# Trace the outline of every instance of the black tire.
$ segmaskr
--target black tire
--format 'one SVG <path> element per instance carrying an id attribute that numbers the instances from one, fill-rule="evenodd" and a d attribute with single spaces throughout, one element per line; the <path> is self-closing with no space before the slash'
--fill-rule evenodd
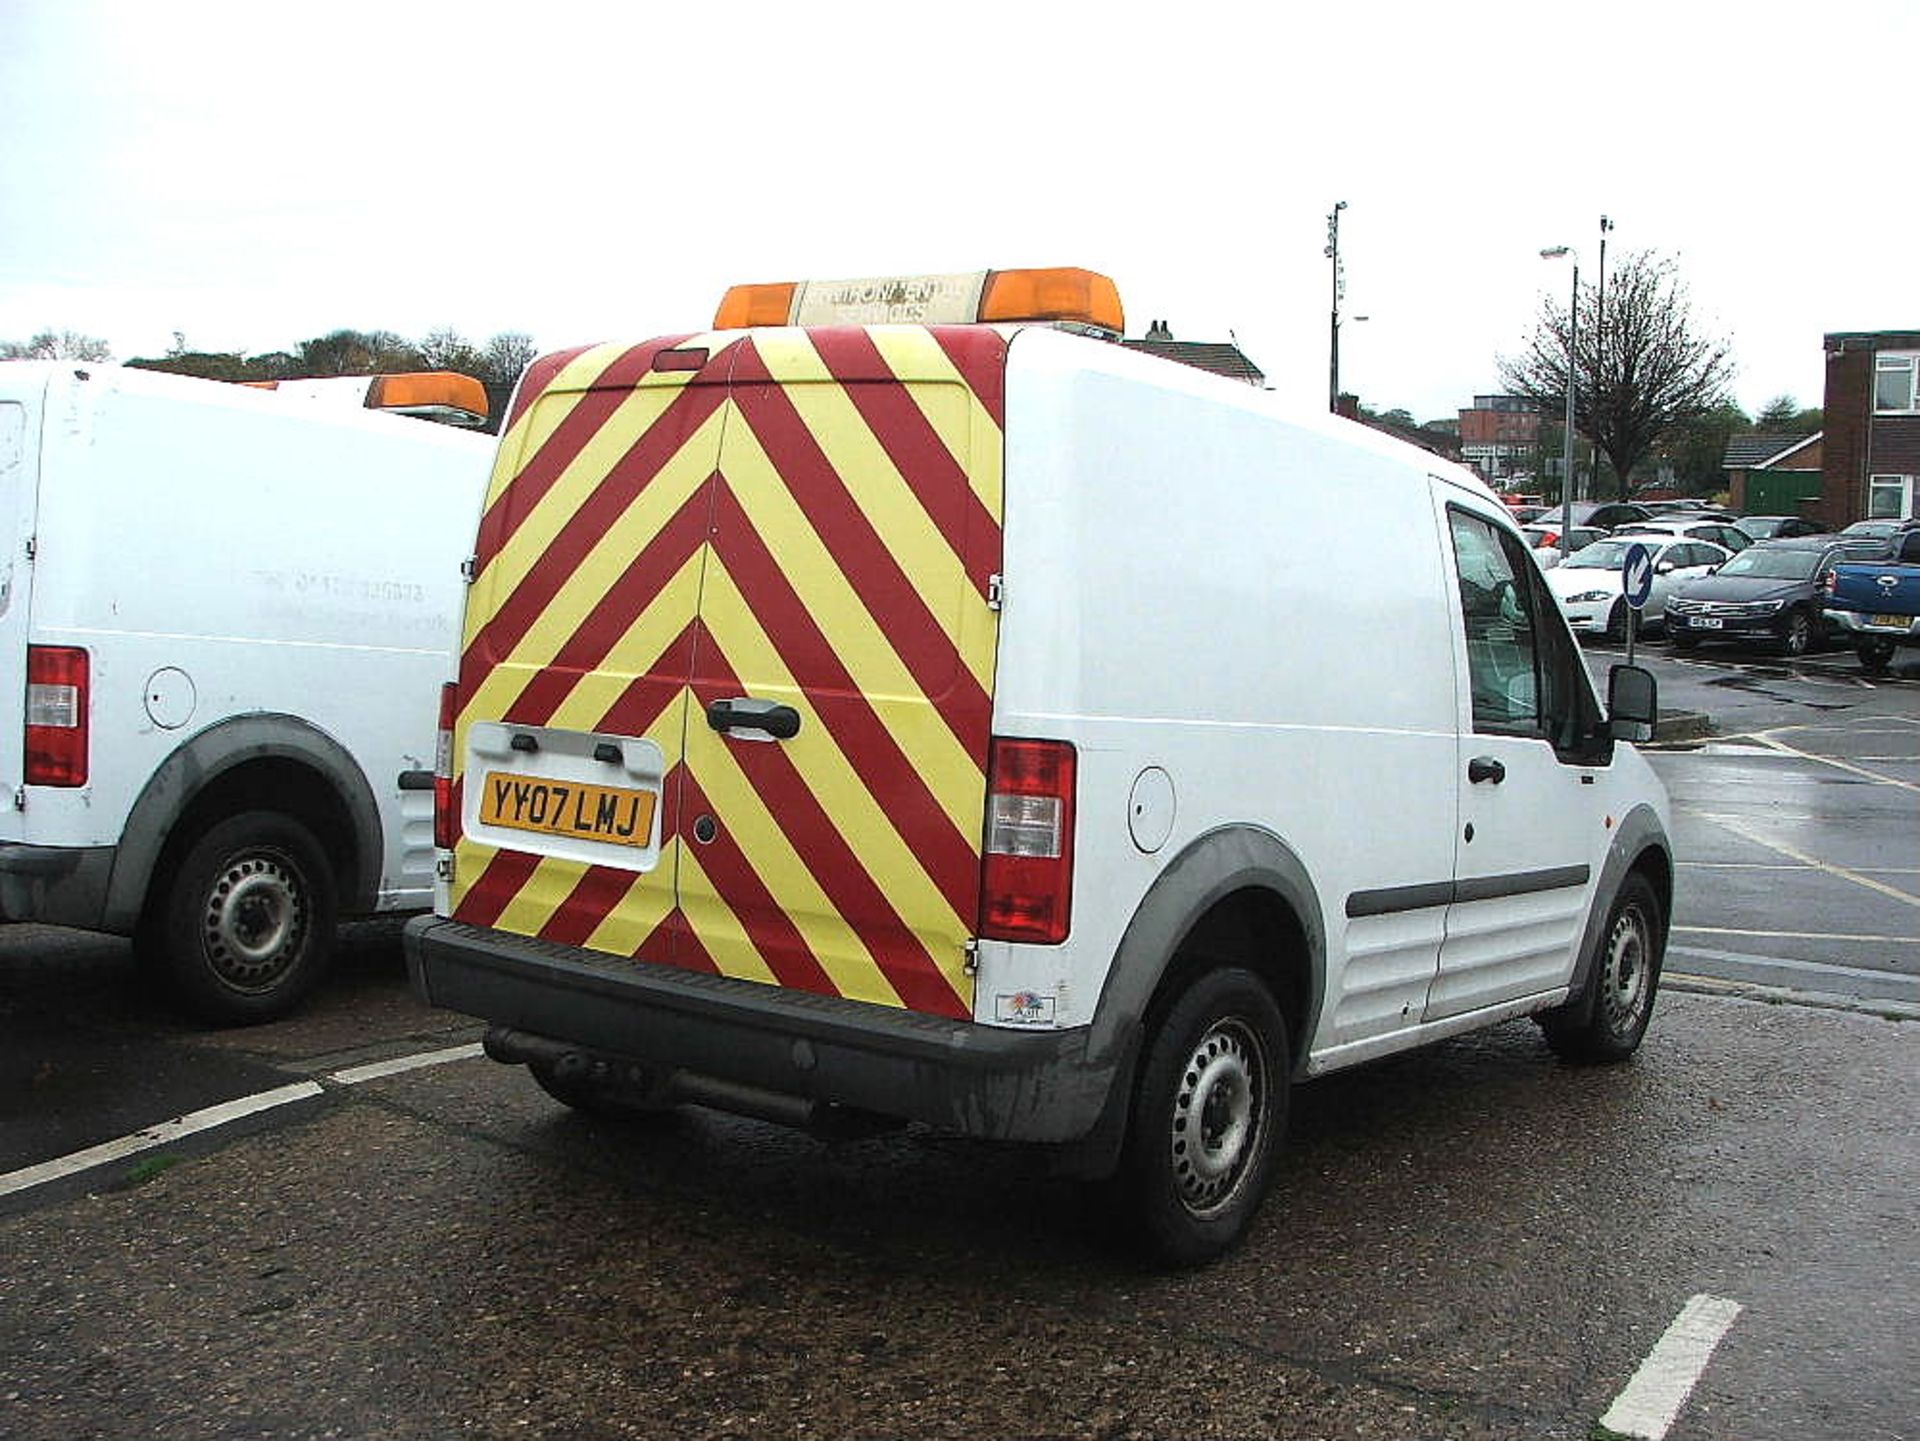
<path id="1" fill-rule="evenodd" d="M 1815 647 L 1818 637 L 1817 625 L 1804 607 L 1796 607 L 1790 611 L 1786 619 L 1785 628 L 1778 638 L 1777 645 L 1781 654 L 1791 657 L 1803 656 Z"/>
<path id="2" fill-rule="evenodd" d="M 1689 651 L 1697 648 L 1699 644 L 1698 638 L 1688 633 L 1669 628 L 1667 640 L 1671 648 L 1682 651 Z"/>
<path id="3" fill-rule="evenodd" d="M 1149 1034 L 1137 1078 L 1121 1167 L 1106 1189 L 1137 1241 L 1157 1260 L 1184 1266 L 1200 1264 L 1230 1249 L 1245 1231 L 1271 1184 L 1288 1113 L 1291 1061 L 1286 1021 L 1265 984 L 1249 970 L 1225 967 L 1201 973 L 1187 985 Z"/>
<path id="4" fill-rule="evenodd" d="M 336 880 L 326 854 L 306 826 L 286 815 L 254 810 L 226 818 L 202 833 L 172 870 L 157 901 L 153 933 L 177 992 L 202 1017 L 221 1024 L 247 1024 L 279 1017 L 295 1007 L 321 978 L 331 960 L 336 928 Z"/>
<path id="5" fill-rule="evenodd" d="M 1855 646 L 1862 669 L 1868 674 L 1878 676 L 1888 674 L 1897 647 L 1890 641 L 1862 641 Z"/>
<path id="6" fill-rule="evenodd" d="M 1577 1063 L 1615 1063 L 1629 1058 L 1639 1047 L 1651 1016 L 1662 968 L 1668 927 L 1658 897 L 1647 879 L 1637 872 L 1628 876 L 1611 903 L 1600 941 L 1600 948 L 1582 995 L 1572 1004 L 1539 1019 L 1548 1045 L 1563 1058 Z"/>
<path id="7" fill-rule="evenodd" d="M 658 1084 L 638 1067 L 629 1068 L 625 1078 L 616 1077 L 609 1064 L 570 1056 L 559 1063 L 528 1061 L 528 1070 L 539 1087 L 555 1100 L 585 1115 L 618 1120 L 660 1116 L 672 1112 L 673 1106 L 661 1099 Z"/>
<path id="8" fill-rule="evenodd" d="M 1613 604 L 1613 609 L 1607 612 L 1607 630 L 1606 639 L 1618 643 L 1627 638 L 1627 603 L 1623 600 L 1616 600 Z"/>

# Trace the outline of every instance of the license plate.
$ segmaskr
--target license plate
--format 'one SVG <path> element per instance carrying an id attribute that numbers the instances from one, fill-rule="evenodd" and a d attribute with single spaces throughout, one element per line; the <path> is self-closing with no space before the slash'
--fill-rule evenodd
<path id="1" fill-rule="evenodd" d="M 1869 622 L 1876 626 L 1905 629 L 1909 627 L 1912 617 L 1901 615 L 1872 615 Z"/>
<path id="2" fill-rule="evenodd" d="M 576 837 L 632 847 L 649 845 L 657 796 L 652 790 L 535 778 L 507 773 L 490 773 L 484 778 L 479 817 L 483 824 L 531 832 Z"/>
<path id="3" fill-rule="evenodd" d="M 1703 629 L 1720 629 L 1724 626 L 1722 619 L 1717 617 L 1693 617 L 1690 621 L 1691 627 Z"/>

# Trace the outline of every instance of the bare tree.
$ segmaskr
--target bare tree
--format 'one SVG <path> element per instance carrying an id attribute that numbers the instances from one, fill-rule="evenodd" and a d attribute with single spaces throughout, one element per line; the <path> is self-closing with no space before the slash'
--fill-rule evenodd
<path id="1" fill-rule="evenodd" d="M 487 343 L 482 354 L 481 368 L 477 373 L 483 380 L 498 384 L 512 385 L 536 356 L 536 350 L 530 335 L 518 332 L 502 332 L 494 335 Z"/>
<path id="2" fill-rule="evenodd" d="M 430 369 L 452 371 L 471 376 L 479 377 L 484 361 L 483 353 L 477 349 L 458 331 L 450 327 L 443 327 L 428 334 L 419 344 L 418 349 L 423 360 Z"/>
<path id="3" fill-rule="evenodd" d="M 0 359 L 25 359 L 76 360 L 103 362 L 111 360 L 111 350 L 106 341 L 69 330 L 61 331 L 46 330 L 38 333 L 28 342 L 0 341 Z"/>
<path id="4" fill-rule="evenodd" d="M 1627 254 L 1608 277 L 1603 327 L 1594 325 L 1598 296 L 1593 286 L 1581 286 L 1575 397 L 1576 429 L 1595 443 L 1611 464 L 1622 499 L 1627 498 L 1632 470 L 1664 435 L 1724 403 L 1734 368 L 1727 343 L 1700 330 L 1693 319 L 1688 293 L 1673 261 L 1650 251 Z M 1568 309 L 1548 300 L 1521 355 L 1498 361 L 1504 386 L 1553 407 L 1562 403 L 1567 389 Z"/>

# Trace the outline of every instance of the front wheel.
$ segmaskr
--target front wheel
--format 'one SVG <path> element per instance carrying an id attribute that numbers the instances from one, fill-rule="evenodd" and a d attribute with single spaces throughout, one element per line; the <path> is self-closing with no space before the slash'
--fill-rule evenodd
<path id="1" fill-rule="evenodd" d="M 1628 608 L 1625 599 L 1615 601 L 1609 612 L 1604 635 L 1607 641 L 1616 643 L 1624 641 L 1627 632 L 1628 620 Z"/>
<path id="2" fill-rule="evenodd" d="M 221 1024 L 245 1024 L 274 1018 L 291 1010 L 323 975 L 331 956 L 336 918 L 335 878 L 325 853 L 307 827 L 287 815 L 255 810 L 228 817 L 203 832 L 172 871 L 161 897 L 158 936 L 168 971 L 184 1000 L 205 1017 Z"/>
<path id="3" fill-rule="evenodd" d="M 1270 1185 L 1287 1119 L 1291 1065 L 1285 1020 L 1266 985 L 1247 969 L 1225 968 L 1204 972 L 1191 982 L 1152 1031 L 1141 1066 L 1120 1171 L 1109 1187 L 1145 1247 L 1162 1260 L 1185 1266 L 1208 1261 L 1229 1249 L 1242 1236 Z"/>
<path id="4" fill-rule="evenodd" d="M 1663 962 L 1667 926 L 1658 897 L 1645 877 L 1635 872 L 1625 880 L 1610 907 L 1596 960 L 1582 996 L 1562 1013 L 1550 1012 L 1539 1018 L 1548 1046 L 1565 1059 L 1584 1063 L 1625 1061 L 1641 1043 L 1651 1016 Z"/>

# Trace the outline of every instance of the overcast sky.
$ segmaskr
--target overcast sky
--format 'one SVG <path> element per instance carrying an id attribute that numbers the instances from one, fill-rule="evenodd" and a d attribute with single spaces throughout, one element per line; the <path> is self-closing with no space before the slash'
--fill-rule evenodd
<path id="1" fill-rule="evenodd" d="M 1648 246 L 1678 257 L 1700 319 L 1733 342 L 1737 399 L 1751 412 L 1782 391 L 1820 403 L 1826 330 L 1920 328 L 1920 187 L 1912 181 L 1920 4 L 1899 0 L 1761 6 L 1711 3 L 1215 5 L 707 3 L 228 3 L 0 0 L 0 339 L 65 328 L 107 339 L 118 358 L 164 353 L 178 330 L 193 349 L 268 351 L 335 329 L 527 331 L 541 348 L 701 328 L 731 282 L 1069 264 L 1114 277 L 1134 335 L 1163 318 L 1181 340 L 1236 339 L 1279 390 L 1324 405 L 1330 300 L 1324 217 L 1340 199 L 1347 288 L 1341 382 L 1371 405 L 1439 418 L 1496 386 L 1495 356 L 1517 351 L 1545 293 L 1565 294 L 1566 263 L 1540 260 L 1542 246 L 1572 244 L 1591 275 L 1603 212 L 1615 222 L 1608 255 Z"/>

